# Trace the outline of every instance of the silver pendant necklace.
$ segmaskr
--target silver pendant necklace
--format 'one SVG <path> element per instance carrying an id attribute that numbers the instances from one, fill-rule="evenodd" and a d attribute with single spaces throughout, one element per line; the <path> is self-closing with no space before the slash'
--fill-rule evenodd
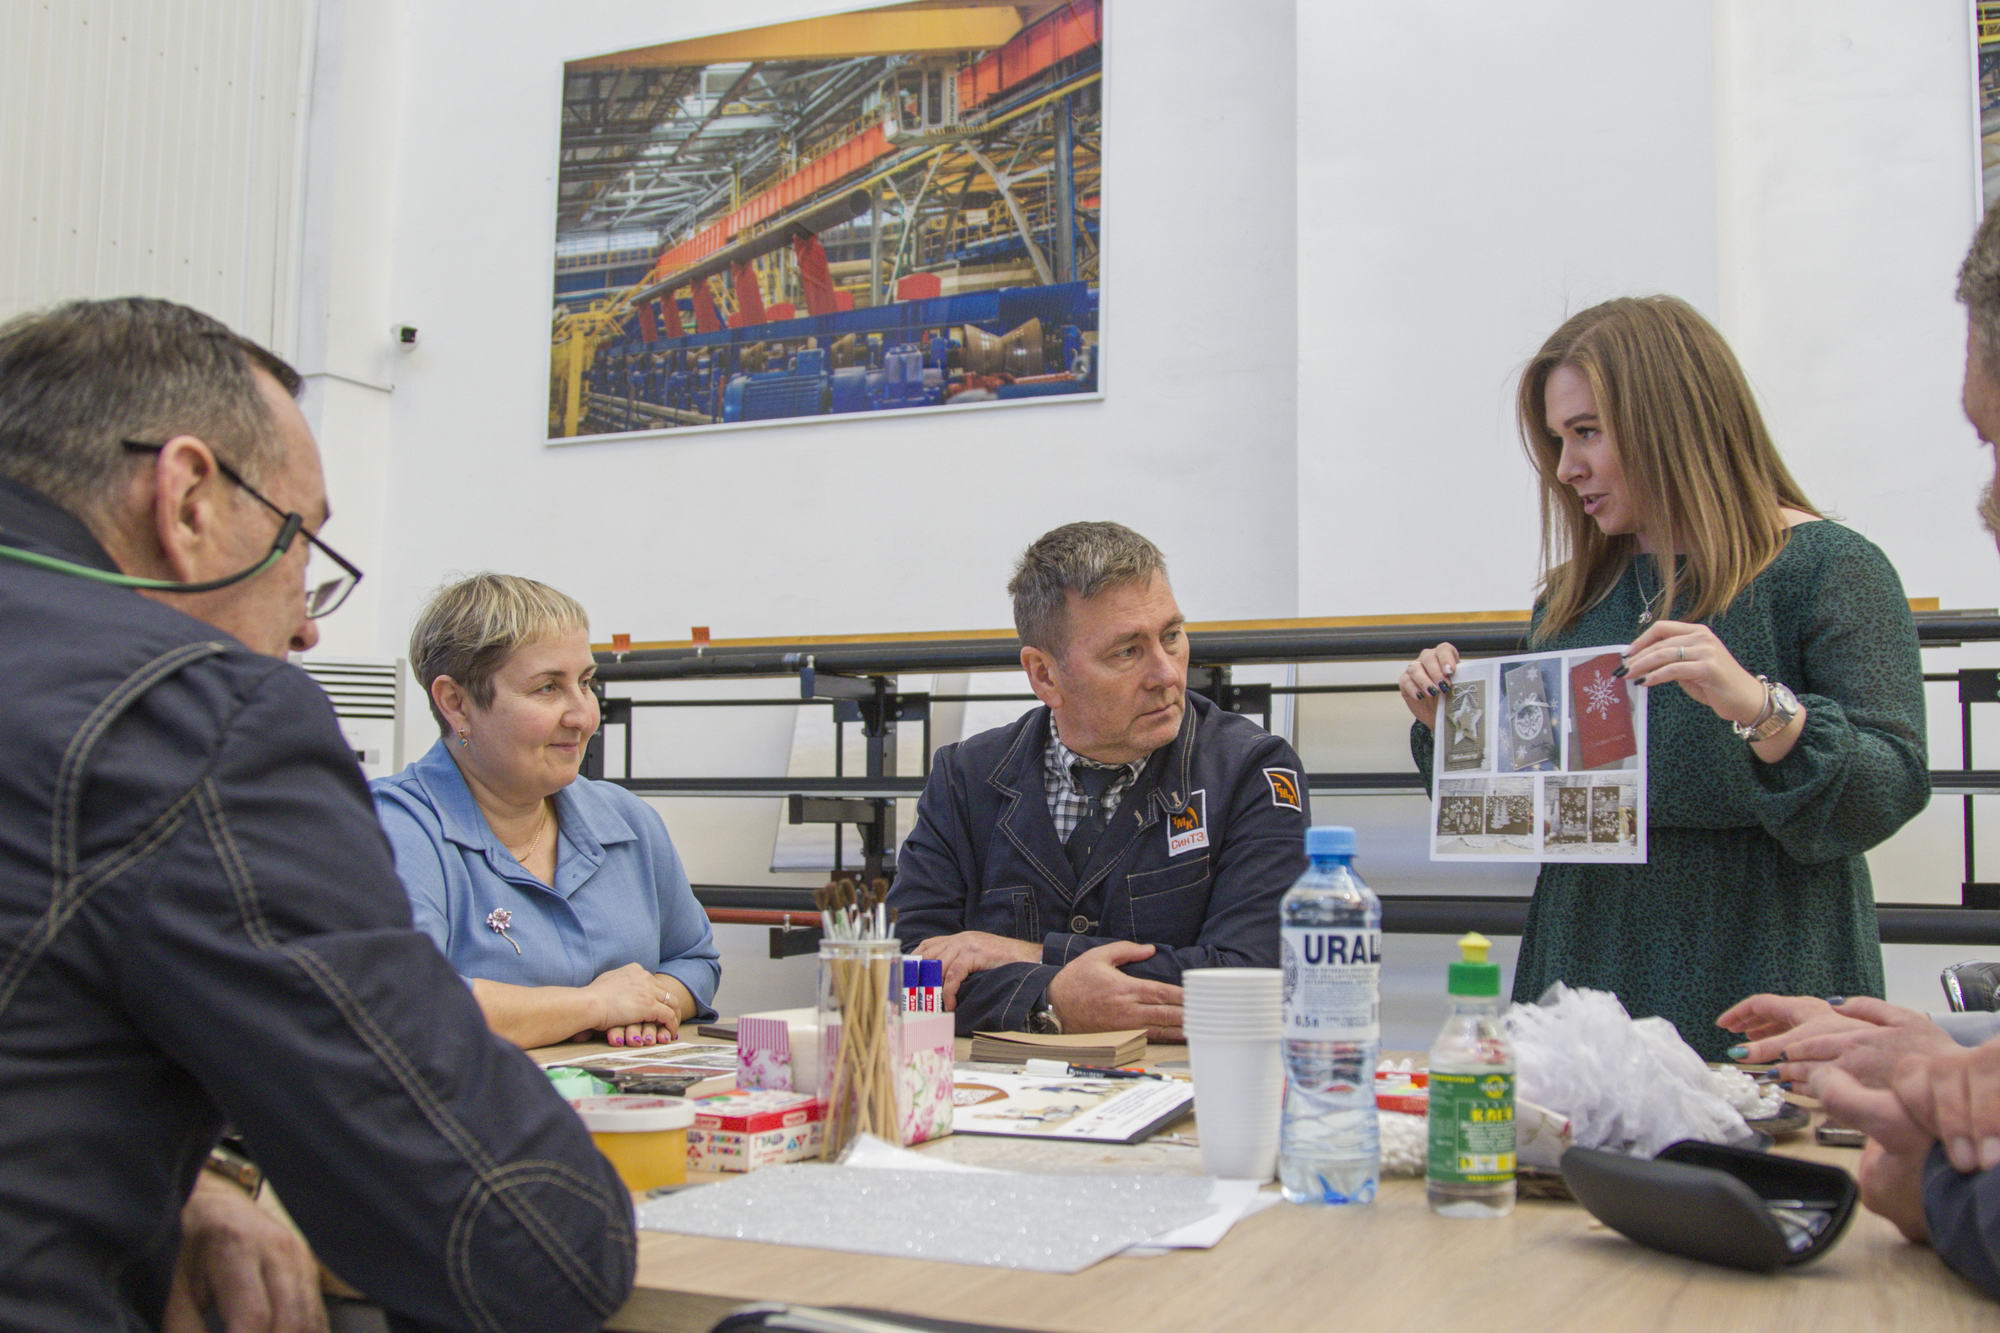
<path id="1" fill-rule="evenodd" d="M 1637 618 L 1637 623 L 1642 629 L 1654 620 L 1654 605 L 1664 595 L 1666 588 L 1664 583 L 1653 593 L 1649 595 L 1644 593 L 1643 580 L 1639 574 L 1638 566 L 1635 559 L 1634 567 L 1635 588 L 1642 593 L 1642 608 Z"/>

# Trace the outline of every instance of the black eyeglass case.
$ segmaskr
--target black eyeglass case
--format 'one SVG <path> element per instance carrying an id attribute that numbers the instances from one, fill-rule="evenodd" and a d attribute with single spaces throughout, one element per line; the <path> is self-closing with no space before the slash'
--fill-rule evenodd
<path id="1" fill-rule="evenodd" d="M 1595 1218 L 1644 1246 L 1719 1265 L 1770 1273 L 1809 1262 L 1829 1251 L 1849 1225 L 1859 1197 L 1854 1179 L 1838 1167 L 1742 1148 L 1688 1140 L 1671 1144 L 1652 1160 L 1583 1148 L 1570 1148 L 1561 1159 L 1561 1170 L 1573 1194 Z"/>

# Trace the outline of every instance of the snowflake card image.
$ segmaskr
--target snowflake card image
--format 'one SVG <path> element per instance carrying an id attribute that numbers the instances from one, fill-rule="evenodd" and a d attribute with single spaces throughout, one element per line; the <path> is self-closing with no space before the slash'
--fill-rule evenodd
<path id="1" fill-rule="evenodd" d="M 1574 663 L 1568 670 L 1571 696 L 1572 744 L 1569 768 L 1573 771 L 1606 768 L 1636 756 L 1638 747 L 1633 715 L 1633 701 L 1626 680 L 1613 675 L 1621 663 L 1617 653 L 1608 653 Z"/>

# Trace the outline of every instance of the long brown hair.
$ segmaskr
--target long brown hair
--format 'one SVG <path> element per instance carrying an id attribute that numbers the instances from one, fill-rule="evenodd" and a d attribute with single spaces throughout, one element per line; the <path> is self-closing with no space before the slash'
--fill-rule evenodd
<path id="1" fill-rule="evenodd" d="M 1775 450 L 1740 366 L 1720 334 L 1685 301 L 1665 295 L 1611 300 L 1572 316 L 1547 340 L 1521 375 L 1518 398 L 1519 423 L 1525 449 L 1540 478 L 1542 495 L 1542 615 L 1535 638 L 1543 642 L 1571 628 L 1581 614 L 1610 593 L 1639 549 L 1636 535 L 1605 536 L 1585 513 L 1577 494 L 1556 478 L 1562 444 L 1546 425 L 1545 391 L 1549 377 L 1560 366 L 1574 366 L 1588 381 L 1603 428 L 1610 433 L 1637 512 L 1660 549 L 1664 591 L 1656 611 L 1660 618 L 1708 619 L 1729 605 L 1776 557 L 1788 537 L 1780 506 L 1816 513 Z M 1670 555 L 1685 554 L 1684 569 Z"/>

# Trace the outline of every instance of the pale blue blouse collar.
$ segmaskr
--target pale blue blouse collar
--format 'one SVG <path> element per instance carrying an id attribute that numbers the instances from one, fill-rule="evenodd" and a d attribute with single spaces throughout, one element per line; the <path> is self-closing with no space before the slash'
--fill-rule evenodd
<path id="1" fill-rule="evenodd" d="M 438 815 L 443 834 L 448 840 L 478 852 L 501 847 L 470 791 L 443 737 L 410 767 Z M 591 781 L 579 778 L 555 794 L 556 808 L 563 835 L 594 861 L 601 860 L 605 845 L 634 840 L 640 836 L 624 816 Z"/>

